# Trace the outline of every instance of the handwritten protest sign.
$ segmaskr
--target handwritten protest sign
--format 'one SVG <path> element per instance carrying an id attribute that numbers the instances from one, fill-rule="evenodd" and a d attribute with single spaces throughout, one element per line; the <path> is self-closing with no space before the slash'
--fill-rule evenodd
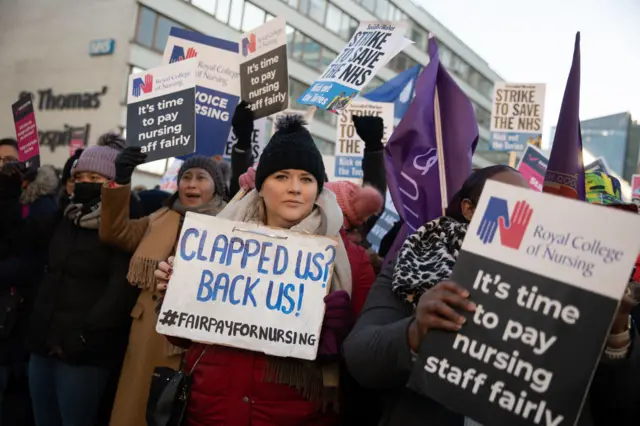
<path id="1" fill-rule="evenodd" d="M 160 182 L 160 189 L 172 193 L 177 191 L 178 187 L 177 180 L 177 176 L 180 168 L 184 161 L 179 159 L 173 159 L 173 160 L 167 169 Z"/>
<path id="2" fill-rule="evenodd" d="M 251 139 L 252 164 L 255 164 L 259 159 L 263 149 L 266 136 L 266 124 L 267 118 L 262 118 L 254 121 L 254 128 Z M 223 156 L 224 159 L 230 161 L 233 148 L 237 140 L 237 139 L 233 130 L 231 128 Z"/>
<path id="3" fill-rule="evenodd" d="M 329 290 L 337 244 L 335 239 L 308 235 L 246 223 L 229 221 L 199 214 L 187 213 L 179 240 L 174 269 L 156 329 L 160 333 L 215 344 L 226 345 L 266 353 L 270 355 L 315 360 L 317 351 L 320 331 L 324 315 L 324 298 Z"/>
<path id="4" fill-rule="evenodd" d="M 544 178 L 548 164 L 548 157 L 538 149 L 532 145 L 527 145 L 527 146 L 517 167 L 518 170 L 528 182 L 531 188 L 542 192 Z"/>
<path id="5" fill-rule="evenodd" d="M 600 157 L 595 160 L 589 164 L 584 167 L 585 173 L 601 173 L 610 174 L 610 170 L 606 161 L 604 157 Z"/>
<path id="6" fill-rule="evenodd" d="M 338 122 L 335 149 L 336 164 L 335 167 L 335 176 L 338 178 L 363 178 L 362 161 L 364 153 L 364 143 L 357 134 L 352 118 L 353 115 L 362 116 L 366 115 L 371 116 L 382 117 L 384 124 L 384 135 L 382 141 L 385 145 L 393 130 L 394 116 L 394 103 L 357 102 L 354 102 L 340 112 L 340 117 Z"/>
<path id="7" fill-rule="evenodd" d="M 28 93 L 12 105 L 13 117 L 18 145 L 19 161 L 25 163 L 26 168 L 33 168 L 37 169 L 40 165 L 40 151 L 39 140 L 32 98 L 32 95 Z"/>
<path id="8" fill-rule="evenodd" d="M 390 60 L 411 42 L 403 38 L 407 27 L 405 23 L 361 22 L 358 28 L 347 45 L 342 51 L 332 62 L 320 77 L 301 95 L 297 101 L 302 104 L 312 105 L 322 109 L 338 111 L 345 108 L 356 96 Z"/>
<path id="9" fill-rule="evenodd" d="M 490 129 L 491 133 L 491 141 L 490 146 L 492 150 L 520 152 L 524 150 L 527 144 L 531 144 L 540 148 L 543 125 L 543 119 L 546 85 L 542 84 L 496 82 L 494 88 L 494 94 Z"/>
<path id="10" fill-rule="evenodd" d="M 213 37 L 185 29 L 173 27 L 170 32 L 163 58 L 163 64 L 169 64 L 188 59 L 194 59 L 197 63 L 197 68 L 195 72 L 196 92 L 196 131 L 197 139 L 195 152 L 182 158 L 195 154 L 207 156 L 221 155 L 225 147 L 223 139 L 218 136 L 229 133 L 231 126 L 231 120 L 240 95 L 239 61 L 237 53 L 237 43 Z"/>
<path id="11" fill-rule="evenodd" d="M 171 157 L 175 157 L 191 153 L 195 150 L 195 72 L 197 63 L 194 58 L 131 75 L 129 79 L 127 118 L 127 142 L 129 146 L 142 147 L 142 153 L 146 153 L 148 162 Z"/>
<path id="12" fill-rule="evenodd" d="M 640 248 L 640 219 L 638 215 L 516 187 L 494 181 L 487 181 L 454 268 L 452 279 L 470 292 L 470 298 L 477 306 L 475 313 L 465 314 L 467 322 L 458 333 L 430 330 L 426 336 L 408 386 L 483 424 L 495 426 L 522 426 L 526 425 L 569 426 L 576 423 L 604 346 L 613 319 L 623 295 Z"/>
<path id="13" fill-rule="evenodd" d="M 640 175 L 636 174 L 635 173 L 632 177 L 632 202 L 638 205 L 640 205 Z"/>
<path id="14" fill-rule="evenodd" d="M 243 34 L 239 48 L 243 58 L 240 65 L 241 93 L 242 99 L 250 103 L 256 119 L 268 116 L 285 109 L 289 103 L 287 51 L 286 22 L 284 18 L 274 18 L 250 32 Z"/>

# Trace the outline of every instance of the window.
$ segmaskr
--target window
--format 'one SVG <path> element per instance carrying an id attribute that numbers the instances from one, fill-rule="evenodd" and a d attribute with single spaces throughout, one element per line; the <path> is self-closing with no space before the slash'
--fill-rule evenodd
<path id="1" fill-rule="evenodd" d="M 375 15 L 378 17 L 382 19 L 386 19 L 386 18 L 390 4 L 389 0 L 377 0 L 375 10 Z"/>
<path id="2" fill-rule="evenodd" d="M 492 98 L 493 96 L 494 87 L 494 83 L 484 77 L 482 77 L 480 84 L 480 92 L 484 95 L 489 98 Z"/>
<path id="3" fill-rule="evenodd" d="M 319 71 L 323 71 L 331 62 L 337 56 L 337 52 L 330 49 L 311 38 L 292 28 L 292 32 L 287 34 L 287 42 L 289 57 L 299 61 L 306 65 Z"/>
<path id="4" fill-rule="evenodd" d="M 215 15 L 216 19 L 223 23 L 228 23 L 230 9 L 231 7 L 231 0 L 217 0 L 217 5 Z"/>
<path id="5" fill-rule="evenodd" d="M 306 36 L 305 38 L 300 59 L 300 61 L 312 68 L 317 69 L 321 68 L 320 64 L 321 50 L 322 49 L 321 45 L 314 40 Z"/>
<path id="6" fill-rule="evenodd" d="M 376 0 L 360 0 L 359 3 L 366 9 L 373 13 L 375 12 L 375 6 Z"/>
<path id="7" fill-rule="evenodd" d="M 313 138 L 315 143 L 319 150 L 321 154 L 326 155 L 333 155 L 335 152 L 335 144 L 323 138 L 314 135 Z"/>
<path id="8" fill-rule="evenodd" d="M 364 91 L 365 93 L 371 91 L 385 83 L 386 82 L 377 77 L 373 77 L 375 78 L 366 86 L 366 91 Z"/>
<path id="9" fill-rule="evenodd" d="M 390 60 L 387 67 L 397 72 L 401 72 L 406 70 L 416 65 L 417 62 L 404 53 L 400 53 Z"/>
<path id="10" fill-rule="evenodd" d="M 479 126 L 487 128 L 490 128 L 491 112 L 473 102 L 471 103 L 473 104 L 476 114 L 477 121 L 479 125 Z"/>
<path id="11" fill-rule="evenodd" d="M 423 29 L 420 25 L 413 21 L 411 23 L 411 38 L 415 43 L 416 47 L 420 49 L 426 49 L 428 41 L 428 35 L 427 31 Z"/>
<path id="12" fill-rule="evenodd" d="M 241 27 L 243 11 L 244 4 L 244 0 L 232 0 L 231 5 L 228 24 L 231 27 L 235 29 L 240 29 Z"/>
<path id="13" fill-rule="evenodd" d="M 244 33 L 262 25 L 265 21 L 266 17 L 265 11 L 259 8 L 252 4 L 247 2 L 244 8 L 244 13 L 242 21 L 242 25 L 241 29 Z"/>
<path id="14" fill-rule="evenodd" d="M 215 15 L 216 11 L 216 0 L 191 0 L 191 3 L 195 6 L 204 11 L 212 15 Z"/>
<path id="15" fill-rule="evenodd" d="M 156 13 L 149 9 L 145 7 L 141 7 L 139 10 L 137 31 L 136 32 L 136 42 L 144 46 L 151 48 L 153 43 L 155 25 L 156 19 Z"/>
<path id="16" fill-rule="evenodd" d="M 330 31 L 339 35 L 340 35 L 341 25 L 341 21 L 343 14 L 341 10 L 332 4 L 329 4 L 327 8 L 326 18 L 325 23 L 326 28 Z"/>
<path id="17" fill-rule="evenodd" d="M 159 52 L 163 52 L 171 29 L 172 27 L 185 28 L 182 25 L 145 7 L 141 6 L 139 10 L 138 22 L 135 41 L 139 44 Z"/>
<path id="18" fill-rule="evenodd" d="M 327 3 L 326 0 L 309 0 L 309 5 L 308 16 L 315 21 L 323 25 L 325 19 L 325 15 Z"/>

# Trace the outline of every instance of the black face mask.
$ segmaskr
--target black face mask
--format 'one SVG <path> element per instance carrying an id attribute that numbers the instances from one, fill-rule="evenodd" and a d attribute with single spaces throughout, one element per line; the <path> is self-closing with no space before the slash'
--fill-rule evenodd
<path id="1" fill-rule="evenodd" d="M 71 202 L 75 204 L 85 204 L 100 200 L 103 183 L 85 182 L 75 183 L 72 199 L 71 197 Z"/>

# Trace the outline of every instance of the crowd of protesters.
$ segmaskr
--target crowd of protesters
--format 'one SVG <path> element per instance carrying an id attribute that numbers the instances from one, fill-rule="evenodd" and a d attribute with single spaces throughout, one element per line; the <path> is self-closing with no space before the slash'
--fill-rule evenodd
<path id="1" fill-rule="evenodd" d="M 523 176 L 507 165 L 475 170 L 451 200 L 446 215 L 425 225 L 382 265 L 401 223 L 392 228 L 376 254 L 367 243 L 367 236 L 383 209 L 386 184 L 382 138 L 384 125 L 379 117 L 353 117 L 357 133 L 364 142 L 363 187 L 347 181 L 328 181 L 322 157 L 300 115 L 278 119 L 275 132 L 264 149 L 258 164 L 251 164 L 252 111 L 242 102 L 231 120 L 237 139 L 229 164 L 197 155 L 185 160 L 177 174 L 177 190 L 173 195 L 157 189 L 131 188 L 134 169 L 147 160 L 139 148 L 127 147 L 120 136 L 108 133 L 87 149 L 76 151 L 60 173 L 48 165 L 32 171 L 19 164 L 16 140 L 0 139 L 0 425 L 72 426 L 239 425 L 265 426 L 396 425 L 459 426 L 478 424 L 405 387 L 422 339 L 431 329 L 458 330 L 459 311 L 475 309 L 465 290 L 449 280 L 456 257 L 484 185 L 490 179 L 528 188 Z M 270 356 L 257 352 L 163 336 L 156 332 L 157 317 L 171 274 L 177 240 L 187 211 L 336 238 L 339 242 L 316 361 L 311 362 Z M 626 297 L 621 304 L 603 355 L 596 371 L 579 426 L 632 425 L 640 418 L 640 351 L 637 332 L 631 320 L 633 301 Z M 179 401 L 166 401 L 167 388 L 181 370 L 190 382 L 190 392 L 179 409 Z M 428 260 L 445 257 L 445 267 Z M 246 195 L 230 203 L 238 190 Z M 429 271 L 430 280 L 420 279 Z"/>

